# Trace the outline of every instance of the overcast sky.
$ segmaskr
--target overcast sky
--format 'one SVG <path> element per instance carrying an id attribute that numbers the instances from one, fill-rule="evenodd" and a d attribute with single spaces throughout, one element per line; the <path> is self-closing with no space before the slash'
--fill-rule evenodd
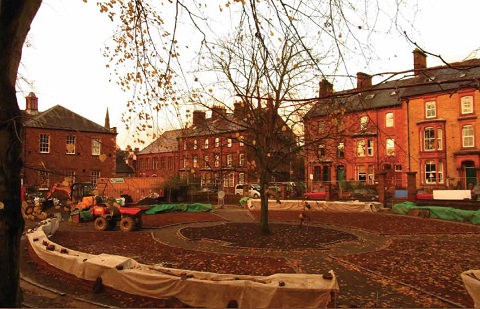
<path id="1" fill-rule="evenodd" d="M 106 60 L 102 54 L 102 48 L 112 35 L 115 26 L 104 15 L 100 14 L 93 0 L 89 0 L 87 4 L 80 0 L 44 0 L 29 33 L 30 47 L 24 48 L 20 73 L 33 83 L 29 85 L 24 84 L 18 90 L 18 99 L 20 108 L 25 109 L 25 96 L 31 91 L 35 92 L 39 100 L 39 110 L 43 111 L 55 105 L 61 105 L 103 126 L 107 107 L 110 115 L 110 124 L 118 128 L 117 144 L 123 148 L 132 143 L 120 119 L 126 108 L 126 102 L 130 97 L 121 91 L 113 82 L 109 82 L 109 71 L 105 68 Z M 477 33 L 480 0 L 419 0 L 420 10 L 415 21 L 416 33 L 412 33 L 412 40 L 428 51 L 440 55 L 450 62 L 463 60 L 473 51 L 480 48 L 480 38 Z M 375 48 L 382 61 L 371 68 L 374 72 L 369 72 L 362 68 L 358 68 L 366 73 L 406 70 L 413 68 L 413 46 L 401 39 L 396 38 Z M 429 57 L 427 61 L 428 66 L 439 65 L 439 61 Z"/>

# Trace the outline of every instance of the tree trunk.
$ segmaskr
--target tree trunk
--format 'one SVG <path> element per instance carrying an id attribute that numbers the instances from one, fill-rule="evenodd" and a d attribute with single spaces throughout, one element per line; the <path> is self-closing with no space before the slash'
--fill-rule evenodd
<path id="1" fill-rule="evenodd" d="M 268 197 L 266 196 L 266 192 L 268 188 L 268 174 L 262 171 L 260 177 L 260 185 L 262 189 L 261 196 L 260 222 L 262 234 L 267 235 L 269 235 L 271 231 L 270 232 L 268 213 Z"/>
<path id="2" fill-rule="evenodd" d="M 22 165 L 21 157 L 22 149 L 22 127 L 21 116 L 16 97 L 15 84 L 23 46 L 32 21 L 41 4 L 41 0 L 0 0 L 0 274 L 0 307 L 20 307 L 22 299 L 19 284 L 20 263 L 19 259 L 20 241 L 24 226 L 21 210 L 20 187 L 20 176 Z"/>

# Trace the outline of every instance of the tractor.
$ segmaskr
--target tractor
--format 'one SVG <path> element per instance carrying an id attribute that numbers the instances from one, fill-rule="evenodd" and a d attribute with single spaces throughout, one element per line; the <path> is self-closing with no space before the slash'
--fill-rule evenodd
<path id="1" fill-rule="evenodd" d="M 119 224 L 121 231 L 128 232 L 140 229 L 142 225 L 142 220 L 141 209 L 136 207 L 121 207 L 115 202 L 110 200 L 105 204 L 101 204 L 95 205 L 91 208 L 90 212 L 94 220 L 94 226 L 96 230 L 101 231 L 112 230 Z"/>

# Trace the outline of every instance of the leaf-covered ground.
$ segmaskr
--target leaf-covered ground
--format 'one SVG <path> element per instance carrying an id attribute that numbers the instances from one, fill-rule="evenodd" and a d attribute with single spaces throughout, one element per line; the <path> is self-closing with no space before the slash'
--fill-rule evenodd
<path id="1" fill-rule="evenodd" d="M 160 264 L 170 267 L 223 273 L 265 275 L 282 272 L 313 273 L 323 273 L 331 269 L 335 270 L 340 283 L 340 293 L 337 300 L 337 307 L 453 307 L 457 304 L 472 308 L 473 302 L 462 283 L 460 273 L 469 269 L 480 268 L 480 227 L 470 224 L 379 213 L 339 213 L 309 212 L 307 220 L 299 227 L 299 211 L 271 211 L 269 216 L 273 234 L 267 237 L 260 236 L 258 225 L 247 222 L 230 223 L 214 213 L 167 213 L 143 217 L 145 228 L 177 227 L 182 236 L 191 240 L 178 240 L 190 243 L 212 240 L 212 250 L 192 250 L 185 247 L 168 245 L 155 237 L 157 229 L 128 233 L 122 233 L 118 231 L 95 232 L 91 223 L 66 224 L 52 237 L 52 241 L 69 248 L 90 253 L 108 253 L 128 256 L 147 264 Z M 201 226 L 186 227 L 181 224 L 193 222 L 212 222 Z M 144 306 L 131 300 L 128 304 L 136 306 Z M 253 212 L 253 218 L 259 219 L 259 213 Z M 337 250 L 336 244 L 344 245 L 342 250 Z M 232 247 L 241 251 L 228 251 Z M 260 254 L 264 250 L 268 253 Z"/>

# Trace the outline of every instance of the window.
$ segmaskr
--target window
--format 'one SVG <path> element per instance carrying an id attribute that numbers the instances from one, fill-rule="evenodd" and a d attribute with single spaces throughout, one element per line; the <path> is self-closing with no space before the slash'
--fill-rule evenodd
<path id="1" fill-rule="evenodd" d="M 228 173 L 228 187 L 234 187 L 234 173 L 230 173 L 229 175 Z"/>
<path id="2" fill-rule="evenodd" d="M 395 143 L 394 139 L 388 138 L 390 139 L 386 139 L 386 152 L 387 156 L 394 156 L 395 154 Z"/>
<path id="3" fill-rule="evenodd" d="M 437 165 L 436 161 L 430 160 L 425 162 L 425 172 L 424 177 L 426 185 L 427 184 L 431 184 L 442 183 L 444 182 L 443 171 L 443 163 L 438 163 Z"/>
<path id="4" fill-rule="evenodd" d="M 50 135 L 48 134 L 40 134 L 40 143 L 39 148 L 40 146 L 40 153 L 49 153 L 50 151 Z"/>
<path id="5" fill-rule="evenodd" d="M 473 96 L 465 96 L 461 97 L 461 114 L 469 114 L 473 113 Z"/>
<path id="6" fill-rule="evenodd" d="M 194 156 L 192 157 L 193 167 L 196 168 L 198 167 L 198 163 L 197 156 Z"/>
<path id="7" fill-rule="evenodd" d="M 68 183 L 69 186 L 73 185 L 75 182 L 75 171 L 73 170 L 68 170 L 67 172 L 66 170 L 65 177 L 67 179 L 65 179 Z"/>
<path id="8" fill-rule="evenodd" d="M 325 157 L 326 153 L 325 146 L 325 144 L 322 144 L 318 145 L 318 147 L 317 154 L 319 158 L 321 158 Z"/>
<path id="9" fill-rule="evenodd" d="M 204 166 L 205 168 L 209 168 L 209 158 L 206 154 L 206 156 L 204 156 Z"/>
<path id="10" fill-rule="evenodd" d="M 244 184 L 245 182 L 245 174 L 243 173 L 239 173 L 238 176 L 238 184 Z"/>
<path id="11" fill-rule="evenodd" d="M 429 127 L 428 127 L 424 129 L 424 149 L 425 151 L 434 150 L 435 148 L 435 132 L 433 128 Z"/>
<path id="12" fill-rule="evenodd" d="M 343 142 L 339 142 L 341 143 L 338 143 L 337 148 L 337 157 L 340 158 L 344 158 L 345 147 Z"/>
<path id="13" fill-rule="evenodd" d="M 367 179 L 369 184 L 374 184 L 374 166 L 372 165 L 368 165 L 368 172 Z"/>
<path id="14" fill-rule="evenodd" d="M 219 167 L 220 161 L 220 156 L 217 154 L 216 153 L 214 160 L 214 165 L 215 167 Z"/>
<path id="15" fill-rule="evenodd" d="M 230 138 L 228 138 L 227 143 L 227 147 L 232 147 L 232 139 Z"/>
<path id="16" fill-rule="evenodd" d="M 226 164 L 227 162 L 227 167 L 231 167 L 232 165 L 232 154 L 228 154 L 226 157 L 226 162 L 227 160 Z"/>
<path id="17" fill-rule="evenodd" d="M 204 144 L 204 149 L 208 149 L 209 147 L 209 139 L 205 139 Z"/>
<path id="18" fill-rule="evenodd" d="M 183 150 L 187 150 L 187 142 L 186 139 L 183 143 Z"/>
<path id="19" fill-rule="evenodd" d="M 245 154 L 241 153 L 239 155 L 239 166 L 241 167 L 245 166 Z"/>
<path id="20" fill-rule="evenodd" d="M 96 186 L 97 182 L 97 179 L 100 178 L 100 171 L 91 171 L 91 184 L 92 182 L 93 186 Z"/>
<path id="21" fill-rule="evenodd" d="M 366 155 L 365 140 L 360 140 L 358 141 L 357 142 L 357 155 L 358 157 L 362 157 Z"/>
<path id="22" fill-rule="evenodd" d="M 389 112 L 385 114 L 385 126 L 388 127 L 393 127 L 394 125 L 394 114 L 391 112 Z"/>
<path id="23" fill-rule="evenodd" d="M 358 170 L 357 177 L 358 177 L 357 180 L 360 181 L 366 181 L 366 175 L 365 166 L 361 165 L 359 166 L 357 166 L 357 172 Z"/>
<path id="24" fill-rule="evenodd" d="M 154 157 L 152 162 L 153 164 L 152 163 L 152 168 L 153 170 L 157 170 L 158 168 L 159 162 L 157 157 Z"/>
<path id="25" fill-rule="evenodd" d="M 197 141 L 198 140 L 194 140 L 193 145 L 193 149 L 196 150 L 198 148 Z"/>
<path id="26" fill-rule="evenodd" d="M 395 165 L 395 172 L 402 172 L 402 165 Z"/>
<path id="27" fill-rule="evenodd" d="M 325 132 L 325 123 L 326 122 L 320 121 L 318 123 L 318 134 L 321 134 Z"/>
<path id="28" fill-rule="evenodd" d="M 442 150 L 443 148 L 443 144 L 442 140 L 443 136 L 443 132 L 442 128 L 437 128 L 437 148 L 438 150 Z"/>
<path id="29" fill-rule="evenodd" d="M 100 155 L 101 153 L 101 139 L 99 138 L 92 138 L 92 155 Z"/>
<path id="30" fill-rule="evenodd" d="M 462 127 L 462 147 L 474 147 L 474 130 L 473 125 L 466 125 Z"/>
<path id="31" fill-rule="evenodd" d="M 362 131 L 366 130 L 368 126 L 369 118 L 368 116 L 362 116 L 360 119 L 360 130 Z"/>
<path id="32" fill-rule="evenodd" d="M 185 157 L 183 157 L 182 163 L 182 167 L 185 168 L 187 167 L 187 158 Z"/>
<path id="33" fill-rule="evenodd" d="M 66 154 L 75 154 L 75 136 L 67 136 L 66 141 Z"/>
<path id="34" fill-rule="evenodd" d="M 435 118 L 436 116 L 436 102 L 434 101 L 429 101 L 425 103 L 426 117 L 427 118 Z"/>
<path id="35" fill-rule="evenodd" d="M 367 139 L 367 155 L 369 156 L 373 156 L 374 154 L 374 141 L 369 139 L 368 141 Z"/>
<path id="36" fill-rule="evenodd" d="M 240 136 L 239 139 L 239 146 L 242 147 L 244 146 L 244 136 Z"/>
<path id="37" fill-rule="evenodd" d="M 220 140 L 217 136 L 217 138 L 215 138 L 215 146 L 217 149 L 220 145 Z"/>
<path id="38" fill-rule="evenodd" d="M 50 180 L 50 173 L 45 171 L 39 171 L 38 178 L 38 180 L 39 188 L 50 189 L 50 184 L 49 186 Z"/>

